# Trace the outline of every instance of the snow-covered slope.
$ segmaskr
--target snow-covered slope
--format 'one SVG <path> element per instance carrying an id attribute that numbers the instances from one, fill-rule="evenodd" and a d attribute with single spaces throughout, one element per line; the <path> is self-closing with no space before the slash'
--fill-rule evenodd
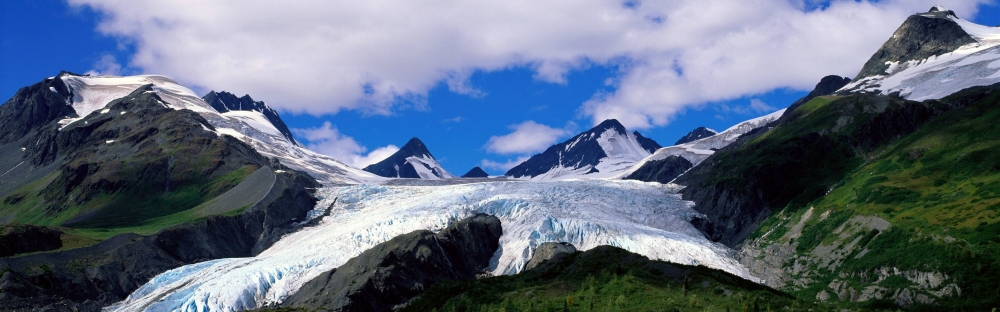
<path id="1" fill-rule="evenodd" d="M 714 153 L 715 150 L 720 149 L 730 144 L 742 135 L 753 130 L 764 126 L 780 118 L 785 111 L 785 108 L 767 115 L 744 121 L 714 135 L 687 143 L 661 148 L 651 155 L 633 165 L 617 174 L 614 178 L 622 178 L 626 177 L 640 168 L 647 162 L 665 159 L 669 156 L 679 156 L 686 159 L 696 166 Z"/>
<path id="2" fill-rule="evenodd" d="M 476 213 L 493 214 L 501 219 L 503 230 L 500 249 L 492 259 L 491 269 L 494 274 L 510 274 L 520 271 L 539 244 L 552 241 L 570 242 L 583 251 L 601 245 L 613 245 L 653 258 L 677 263 L 717 268 L 754 281 L 759 281 L 730 256 L 731 250 L 707 240 L 688 221 L 699 214 L 677 194 L 678 186 L 632 181 L 579 180 L 555 182 L 524 182 L 514 181 L 429 187 L 360 185 L 320 190 L 326 197 L 316 207 L 326 207 L 336 200 L 331 213 L 316 225 L 288 235 L 256 257 L 218 260 L 185 266 L 160 274 L 111 310 L 132 311 L 143 309 L 193 311 L 206 310 L 229 311 L 255 308 L 269 302 L 280 302 L 314 277 L 338 266 L 367 249 L 398 235 L 421 229 L 440 230 L 452 222 Z"/>
<path id="3" fill-rule="evenodd" d="M 617 120 L 609 119 L 589 130 L 561 143 L 552 146 L 542 153 L 534 156 L 508 171 L 506 175 L 516 178 L 543 181 L 560 180 L 582 178 L 606 178 L 614 176 L 650 155 L 659 145 L 650 139 L 642 138 L 637 132 L 629 133 Z M 642 141 L 648 142 L 643 145 Z"/>
<path id="4" fill-rule="evenodd" d="M 883 62 L 889 66 L 884 72 L 857 78 L 837 93 L 873 93 L 885 95 L 897 93 L 904 98 L 918 101 L 940 98 L 969 87 L 987 85 L 1000 82 L 1000 27 L 990 27 L 976 24 L 959 18 L 942 7 L 936 7 L 929 12 L 913 15 L 886 44 L 902 45 L 896 41 L 908 39 L 900 37 L 910 24 L 920 21 L 933 21 L 947 25 L 956 24 L 964 34 L 958 33 L 959 39 L 966 39 L 968 43 L 948 51 L 925 58 Z M 918 42 L 913 45 L 923 45 L 927 47 L 935 42 L 923 42 L 923 38 L 909 40 Z M 905 34 L 913 37 L 918 34 Z M 939 26 L 933 29 L 947 28 Z M 873 58 L 880 57 L 879 52 Z"/>
<path id="5" fill-rule="evenodd" d="M 396 152 L 380 162 L 365 167 L 364 170 L 382 177 L 393 178 L 406 178 L 429 179 L 433 180 L 442 179 L 450 179 L 455 177 L 440 166 L 428 150 L 422 141 L 415 137 L 409 140 L 405 145 Z"/>
<path id="6" fill-rule="evenodd" d="M 63 80 L 73 93 L 71 104 L 79 116 L 59 121 L 64 126 L 77 121 L 88 114 L 101 111 L 111 101 L 126 96 L 140 86 L 152 83 L 154 91 L 173 109 L 188 109 L 198 113 L 212 125 L 220 135 L 229 135 L 244 141 L 266 157 L 278 158 L 284 165 L 306 172 L 324 184 L 341 184 L 382 181 L 382 178 L 344 164 L 330 157 L 310 151 L 291 142 L 276 129 L 260 111 L 234 111 L 220 113 L 191 90 L 164 76 L 146 75 L 121 77 L 109 76 L 82 76 L 63 74 L 59 78 Z"/>

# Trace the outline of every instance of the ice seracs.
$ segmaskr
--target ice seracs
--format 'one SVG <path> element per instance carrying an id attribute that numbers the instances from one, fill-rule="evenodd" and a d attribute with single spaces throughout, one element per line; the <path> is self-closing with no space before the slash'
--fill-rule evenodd
<path id="1" fill-rule="evenodd" d="M 547 242 L 569 242 L 582 251 L 601 245 L 612 245 L 656 259 L 688 265 L 701 265 L 726 271 L 750 280 L 759 281 L 730 256 L 731 251 L 724 246 L 709 241 L 688 222 L 699 214 L 676 193 L 680 186 L 632 181 L 588 180 L 545 182 L 513 181 L 428 187 L 365 185 L 323 189 L 320 194 L 325 197 L 316 207 L 326 207 L 337 198 L 332 211 L 315 226 L 289 234 L 256 257 L 218 260 L 185 266 L 160 274 L 110 310 L 115 311 L 156 310 L 197 311 L 203 310 L 224 311 L 252 309 L 270 302 L 280 302 L 314 277 L 338 266 L 367 249 L 398 235 L 421 229 L 440 230 L 450 223 L 476 213 L 494 214 L 502 221 L 503 237 L 489 269 L 495 274 L 512 274 L 522 270 L 538 245 Z"/>

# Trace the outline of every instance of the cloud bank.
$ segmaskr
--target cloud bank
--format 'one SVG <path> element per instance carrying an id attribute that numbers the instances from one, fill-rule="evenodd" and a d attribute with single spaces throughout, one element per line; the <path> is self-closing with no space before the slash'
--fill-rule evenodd
<path id="1" fill-rule="evenodd" d="M 291 129 L 294 134 L 310 149 L 316 152 L 324 154 L 356 168 L 362 168 L 382 160 L 390 156 L 400 149 L 394 145 L 377 148 L 366 154 L 367 148 L 359 144 L 351 137 L 343 134 L 328 121 L 323 123 L 320 127 L 300 129 Z"/>
<path id="2" fill-rule="evenodd" d="M 614 117 L 632 130 L 667 125 L 676 114 L 689 107 L 762 93 L 777 88 L 808 89 L 828 73 L 852 76 L 907 16 L 941 3 L 964 17 L 973 16 L 981 0 L 887 0 L 878 2 L 841 0 L 818 4 L 812 0 L 545 1 L 523 0 L 431 1 L 259 1 L 239 2 L 188 0 L 133 1 L 129 0 L 68 0 L 74 6 L 88 6 L 103 14 L 98 31 L 119 38 L 136 49 L 127 66 L 147 72 L 164 74 L 197 88 L 221 88 L 251 93 L 279 109 L 296 113 L 326 114 L 348 109 L 374 114 L 389 114 L 403 106 L 424 105 L 429 90 L 444 82 L 452 92 L 478 97 L 488 95 L 467 82 L 472 73 L 521 66 L 533 68 L 536 79 L 564 85 L 568 72 L 593 64 L 614 66 L 618 75 L 611 80 L 614 92 L 598 94 L 581 105 L 581 113 L 596 122 Z"/>

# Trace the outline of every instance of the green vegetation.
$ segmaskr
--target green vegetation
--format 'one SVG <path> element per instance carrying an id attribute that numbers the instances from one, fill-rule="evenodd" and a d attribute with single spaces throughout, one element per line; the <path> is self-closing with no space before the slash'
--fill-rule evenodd
<path id="1" fill-rule="evenodd" d="M 470 281 L 436 284 L 406 307 L 404 311 L 763 311 L 823 309 L 723 272 L 702 267 L 693 267 L 648 260 L 614 247 L 601 247 L 584 253 L 576 253 L 559 263 L 511 276 L 500 276 Z"/>
<path id="2" fill-rule="evenodd" d="M 162 229 L 207 218 L 202 212 L 204 203 L 234 187 L 258 168 L 251 166 L 245 166 L 239 169 L 231 171 L 212 179 L 194 179 L 166 192 L 148 192 L 148 188 L 141 186 L 130 187 L 121 192 L 99 195 L 81 205 L 72 205 L 58 212 L 46 208 L 50 203 L 45 202 L 43 190 L 59 175 L 58 171 L 18 189 L 0 203 L 0 215 L 14 215 L 13 222 L 58 227 L 66 233 L 62 238 L 64 242 L 63 250 L 87 246 L 122 233 L 152 234 Z M 228 215 L 237 214 L 250 207 L 246 205 L 222 214 Z"/>
<path id="3" fill-rule="evenodd" d="M 795 240 L 798 255 L 806 255 L 820 245 L 830 245 L 839 238 L 834 229 L 848 226 L 847 220 L 854 216 L 876 216 L 893 224 L 887 231 L 863 230 L 847 240 L 859 239 L 855 249 L 834 272 L 813 268 L 810 272 L 814 284 L 802 289 L 789 288 L 798 298 L 812 298 L 837 276 L 857 276 L 884 268 L 895 268 L 902 271 L 940 272 L 950 277 L 945 283 L 955 283 L 961 290 L 961 296 L 934 298 L 940 304 L 913 308 L 990 310 L 1000 301 L 1000 183 L 1000 110 L 1000 92 L 987 92 L 982 88 L 943 99 L 942 103 L 928 102 L 929 106 L 959 105 L 927 121 L 916 131 L 865 152 L 857 150 L 852 159 L 835 161 L 831 167 L 849 169 L 820 181 L 836 181 L 824 196 L 788 201 L 784 213 L 771 216 L 753 236 L 760 237 L 769 230 L 782 235 L 768 235 L 767 240 L 776 241 L 800 218 L 805 208 L 814 207 L 816 213 L 807 221 L 801 236 Z M 899 275 L 893 275 L 877 285 L 894 289 L 915 287 L 913 282 Z M 812 113 L 824 111 L 815 100 L 806 105 Z M 858 142 L 863 140 L 854 133 L 837 140 Z M 786 135 L 778 129 L 768 134 L 769 140 Z M 853 280 L 853 285 L 871 285 L 871 281 Z M 814 166 L 828 168 L 832 164 L 820 162 Z M 816 214 L 829 213 L 827 218 L 817 218 Z M 855 166 L 842 166 L 846 162 L 855 162 Z M 859 253 L 864 247 L 873 252 Z M 822 115 L 828 121 L 834 116 Z"/>

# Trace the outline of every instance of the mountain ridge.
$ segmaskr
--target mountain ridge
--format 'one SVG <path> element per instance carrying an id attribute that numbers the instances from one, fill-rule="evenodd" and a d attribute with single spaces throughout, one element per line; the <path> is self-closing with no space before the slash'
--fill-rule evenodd
<path id="1" fill-rule="evenodd" d="M 614 119 L 608 119 L 586 131 L 582 132 L 563 142 L 552 145 L 543 152 L 535 155 L 507 171 L 506 176 L 517 178 L 539 178 L 548 179 L 564 177 L 603 176 L 610 176 L 655 151 L 660 146 L 655 141 L 641 136 L 636 132 L 629 133 L 622 124 Z"/>
<path id="2" fill-rule="evenodd" d="M 438 164 L 436 160 L 424 144 L 419 138 L 413 137 L 402 147 L 397 151 L 385 159 L 365 167 L 363 170 L 383 177 L 394 178 L 435 179 L 455 178 Z"/>
<path id="3" fill-rule="evenodd" d="M 270 123 L 274 127 L 289 141 L 293 144 L 300 145 L 294 138 L 290 130 L 280 117 L 278 113 L 261 101 L 256 101 L 248 95 L 241 97 L 237 97 L 233 94 L 225 91 L 221 91 L 217 92 L 213 90 L 201 98 L 205 101 L 220 113 L 224 113 L 232 111 L 251 111 L 261 113 Z"/>

